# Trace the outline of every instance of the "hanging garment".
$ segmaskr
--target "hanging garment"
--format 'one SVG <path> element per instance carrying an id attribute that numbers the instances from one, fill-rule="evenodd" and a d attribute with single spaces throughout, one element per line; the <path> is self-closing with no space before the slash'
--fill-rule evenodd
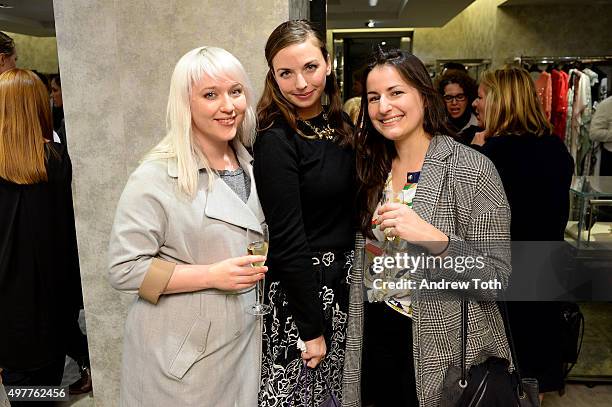
<path id="1" fill-rule="evenodd" d="M 593 103 L 599 101 L 599 95 L 600 81 L 599 74 L 591 69 L 586 68 L 581 71 L 590 78 L 591 95 L 591 99 Z"/>
<path id="2" fill-rule="evenodd" d="M 554 127 L 553 133 L 563 140 L 565 139 L 566 122 L 568 106 L 568 99 L 567 99 L 569 84 L 569 75 L 563 71 L 553 69 L 551 75 L 552 92 L 551 105 L 551 121 Z"/>
<path id="3" fill-rule="evenodd" d="M 588 131 L 590 124 L 592 112 L 590 77 L 577 70 L 571 70 L 570 74 L 575 73 L 574 86 L 574 94 L 571 118 L 571 124 L 570 151 L 575 160 L 577 175 L 583 175 L 584 160 L 591 146 L 591 142 L 588 136 Z"/>
<path id="4" fill-rule="evenodd" d="M 546 115 L 546 118 L 550 120 L 551 116 L 552 92 L 552 83 L 551 74 L 543 70 L 539 75 L 535 83 L 536 90 L 541 103 L 543 108 Z"/>

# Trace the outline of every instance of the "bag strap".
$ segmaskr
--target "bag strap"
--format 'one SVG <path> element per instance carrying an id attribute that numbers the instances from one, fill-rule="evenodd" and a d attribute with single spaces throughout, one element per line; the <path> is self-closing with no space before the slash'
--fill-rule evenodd
<path id="1" fill-rule="evenodd" d="M 519 365 L 511 328 L 509 323 L 508 314 L 508 310 L 503 290 L 501 290 L 499 294 L 502 300 L 497 302 L 498 308 L 502 317 L 509 346 L 513 363 L 518 379 L 518 388 L 519 392 L 518 396 L 522 399 L 526 397 L 526 393 L 524 390 L 522 377 Z M 503 312 L 499 306 L 500 302 L 502 304 Z"/>
<path id="2" fill-rule="evenodd" d="M 467 352 L 467 342 L 468 320 L 468 303 L 466 299 L 462 299 L 461 304 L 461 377 L 458 385 L 462 388 L 467 388 L 467 368 L 466 364 Z"/>
<path id="3" fill-rule="evenodd" d="M 293 388 L 292 391 L 291 404 L 289 405 L 294 406 L 295 406 L 295 401 L 296 391 L 299 385 L 303 383 L 303 380 L 306 376 L 307 366 L 305 360 L 302 364 L 298 378 L 297 382 Z"/>

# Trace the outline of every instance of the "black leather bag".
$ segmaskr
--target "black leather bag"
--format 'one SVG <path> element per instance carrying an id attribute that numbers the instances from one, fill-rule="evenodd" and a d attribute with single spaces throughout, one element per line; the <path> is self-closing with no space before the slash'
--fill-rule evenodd
<path id="1" fill-rule="evenodd" d="M 513 342 L 510 333 L 508 339 L 515 364 L 514 372 L 509 372 L 509 361 L 503 358 L 493 357 L 488 358 L 485 362 L 472 366 L 467 371 L 466 364 L 466 356 L 468 321 L 468 308 L 466 300 L 461 302 L 461 323 L 462 327 L 461 344 L 461 367 L 451 366 L 448 370 L 443 385 L 440 407 L 536 407 L 540 406 L 538 395 L 539 391 L 536 379 L 523 379 L 520 375 L 516 360 Z M 506 322 L 505 314 L 502 314 Z"/>
<path id="2" fill-rule="evenodd" d="M 583 340 L 585 324 L 584 317 L 580 310 L 579 306 L 575 303 L 571 302 L 565 302 L 561 304 L 561 334 L 560 339 L 561 353 L 563 362 L 567 364 L 565 375 L 567 375 L 576 363 L 580 352 Z"/>

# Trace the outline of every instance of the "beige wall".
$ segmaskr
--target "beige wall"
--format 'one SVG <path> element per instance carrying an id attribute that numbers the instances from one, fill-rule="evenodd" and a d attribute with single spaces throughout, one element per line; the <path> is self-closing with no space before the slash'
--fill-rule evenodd
<path id="1" fill-rule="evenodd" d="M 504 0 L 477 0 L 443 27 L 437 28 L 415 28 L 413 44 L 413 52 L 427 63 L 433 62 L 437 59 L 492 59 L 493 67 L 498 67 L 516 56 L 599 56 L 612 54 L 612 44 L 609 33 L 612 22 L 612 5 L 585 5 L 498 7 Z"/>
<path id="2" fill-rule="evenodd" d="M 18 56 L 17 67 L 25 69 L 36 70 L 42 73 L 58 73 L 58 64 L 57 45 L 55 37 L 39 37 L 19 34 L 15 33 L 5 32 L 9 36 L 14 39 Z"/>
<path id="3" fill-rule="evenodd" d="M 118 406 L 122 336 L 127 306 L 133 299 L 112 289 L 106 280 L 108 240 L 116 204 L 127 178 L 145 152 L 164 135 L 164 118 L 171 73 L 178 58 L 194 47 L 208 44 L 226 48 L 243 62 L 258 92 L 262 89 L 266 68 L 263 52 L 265 41 L 275 26 L 289 17 L 289 0 L 262 0 L 254 1 L 232 0 L 167 0 L 163 2 L 88 0 L 55 0 L 54 3 L 67 132 L 74 172 L 75 209 L 90 351 L 92 362 L 96 406 Z"/>

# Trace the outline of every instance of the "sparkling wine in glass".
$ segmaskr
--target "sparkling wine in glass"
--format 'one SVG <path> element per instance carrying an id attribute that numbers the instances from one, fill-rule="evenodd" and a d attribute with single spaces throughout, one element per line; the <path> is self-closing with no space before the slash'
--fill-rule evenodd
<path id="1" fill-rule="evenodd" d="M 269 234 L 267 224 L 262 224 L 262 233 L 253 230 L 247 229 L 246 238 L 247 251 L 249 255 L 260 255 L 267 256 L 269 244 Z M 258 281 L 255 286 L 256 298 L 256 302 L 247 309 L 248 314 L 259 316 L 268 314 L 271 310 L 271 306 L 263 303 L 265 280 L 265 276 L 264 279 Z M 252 266 L 263 266 L 265 261 L 252 263 Z"/>
<path id="2" fill-rule="evenodd" d="M 403 191 L 395 192 L 389 187 L 383 190 L 381 202 L 381 206 L 388 203 L 401 203 L 403 199 Z M 384 233 L 387 241 L 391 242 L 397 239 L 399 237 L 395 236 L 389 235 L 390 229 L 385 229 Z"/>

